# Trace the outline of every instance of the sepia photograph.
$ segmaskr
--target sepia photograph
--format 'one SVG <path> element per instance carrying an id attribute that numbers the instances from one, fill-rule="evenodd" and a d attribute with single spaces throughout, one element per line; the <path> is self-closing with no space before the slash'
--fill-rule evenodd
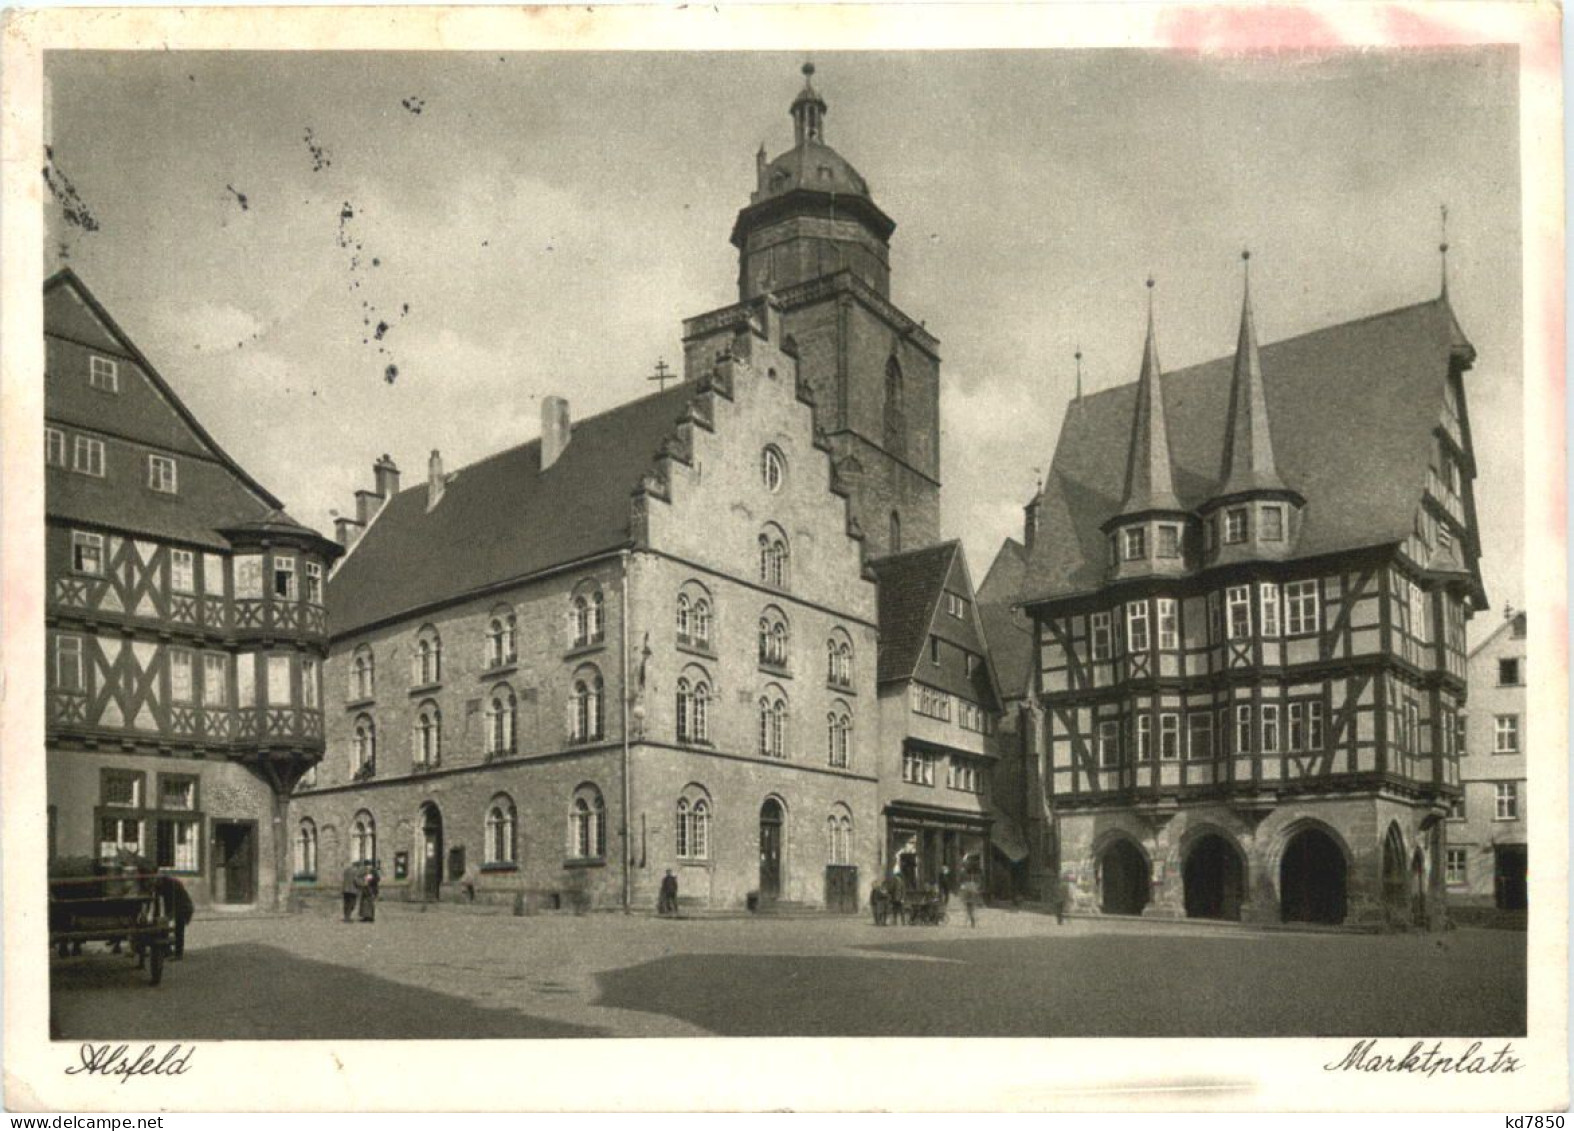
<path id="1" fill-rule="evenodd" d="M 1526 422 L 1564 407 L 1527 365 L 1527 259 L 1553 255 L 1561 340 L 1561 247 L 1532 249 L 1524 167 L 1526 46 L 1505 37 L 1376 47 L 1288 35 L 1262 49 L 1208 50 L 1220 24 L 1176 8 L 1158 43 L 902 47 L 791 35 L 747 48 L 495 40 L 276 51 L 258 43 L 51 47 L 37 59 L 39 274 L 28 278 L 36 370 L 6 364 L 6 443 L 37 443 L 35 573 L 27 699 L 37 803 L 6 803 L 6 849 L 27 842 L 29 898 L 41 1039 L 82 1079 L 170 1078 L 226 1043 L 284 1057 L 355 1042 L 432 1042 L 754 1038 L 1013 1038 L 1303 1041 L 1327 1091 L 1376 1073 L 1516 1081 L 1540 997 L 1565 1025 L 1566 637 L 1562 549 L 1530 568 L 1562 506 L 1526 484 L 1562 460 Z M 1542 1097 L 1566 1096 L 1566 1063 L 1541 1061 Z M 1020 1106 L 953 1082 L 959 1105 Z M 740 1107 L 697 1086 L 685 1107 Z M 367 1106 L 304 1095 L 283 1108 Z"/>

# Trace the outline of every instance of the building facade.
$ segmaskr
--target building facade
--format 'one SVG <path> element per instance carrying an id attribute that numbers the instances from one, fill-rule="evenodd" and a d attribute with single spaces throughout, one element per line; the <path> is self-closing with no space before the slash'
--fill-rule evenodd
<path id="1" fill-rule="evenodd" d="M 66 270 L 45 284 L 46 617 L 48 656 L 46 736 L 49 858 L 113 858 L 131 852 L 180 877 L 199 904 L 274 905 L 284 876 L 288 792 L 323 752 L 322 667 L 328 649 L 323 582 L 341 548 L 290 518 L 276 499 L 227 456 L 73 272 Z"/>
<path id="2" fill-rule="evenodd" d="M 383 457 L 338 534 L 350 550 L 328 584 L 335 623 L 328 672 L 327 759 L 297 792 L 292 813 L 296 883 L 302 890 L 335 889 L 344 864 L 376 858 L 392 891 L 414 899 L 476 895 L 531 906 L 651 907 L 667 869 L 679 878 L 680 903 L 716 907 L 793 903 L 852 911 L 884 864 L 881 777 L 901 773 L 902 740 L 883 737 L 887 695 L 876 679 L 880 613 L 869 559 L 892 545 L 933 543 L 939 526 L 938 363 L 934 338 L 890 304 L 886 255 L 893 224 L 874 204 L 861 177 L 824 143 L 825 103 L 808 83 L 792 107 L 796 144 L 773 163 L 759 162 L 757 189 L 732 233 L 740 254 L 740 302 L 685 322 L 685 379 L 674 387 L 576 423 L 560 398 L 546 400 L 541 438 L 450 473 L 433 452 L 425 484 L 401 489 L 394 461 Z M 988 830 L 979 794 L 968 789 L 942 805 L 977 838 Z M 980 732 L 948 737 L 971 782 L 987 755 Z M 912 732 L 903 691 L 897 733 Z"/>
<path id="3" fill-rule="evenodd" d="M 1259 348 L 1248 291 L 1235 356 L 1166 375 L 1159 366 L 1151 312 L 1138 382 L 1080 398 L 1069 407 L 1050 471 L 1027 513 L 1032 544 L 1021 597 L 1036 625 L 1035 687 L 1044 715 L 1036 760 L 1046 801 L 1036 874 L 1086 912 L 1337 923 L 1440 921 L 1445 898 L 1443 818 L 1460 793 L 1458 723 L 1466 696 L 1465 619 L 1484 605 L 1471 486 L 1475 474 L 1463 378 L 1475 355 L 1449 308 L 1446 287 L 1441 298 Z"/>
<path id="4" fill-rule="evenodd" d="M 943 873 L 954 885 L 968 872 L 987 882 L 992 871 L 998 814 L 992 802 L 997 788 L 993 779 L 1002 755 L 996 741 L 1002 700 L 992 669 L 977 602 L 959 542 L 952 541 L 871 561 L 879 589 L 880 810 L 885 830 L 883 857 L 888 871 L 900 871 L 909 889 L 938 886 Z M 1010 831 L 1001 829 L 1005 842 L 1011 843 Z"/>
<path id="5" fill-rule="evenodd" d="M 1493 909 L 1502 912 L 1527 911 L 1528 830 L 1527 817 L 1528 713 L 1526 707 L 1526 613 L 1509 610 L 1501 624 L 1471 652 L 1468 665 L 1471 699 L 1463 730 L 1460 774 L 1462 791 L 1447 819 L 1446 879 L 1451 907 L 1462 910 Z"/>

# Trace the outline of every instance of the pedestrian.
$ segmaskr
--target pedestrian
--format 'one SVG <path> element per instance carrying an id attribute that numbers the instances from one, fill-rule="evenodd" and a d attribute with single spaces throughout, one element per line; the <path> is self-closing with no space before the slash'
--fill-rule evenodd
<path id="1" fill-rule="evenodd" d="M 353 861 L 345 866 L 342 876 L 343 921 L 347 923 L 352 921 L 352 914 L 358 911 L 364 870 L 363 865 L 357 861 Z"/>
<path id="2" fill-rule="evenodd" d="M 942 864 L 938 877 L 938 882 L 941 900 L 944 906 L 948 906 L 952 890 L 952 875 L 948 866 Z"/>
<path id="3" fill-rule="evenodd" d="M 899 868 L 892 873 L 889 886 L 891 909 L 896 925 L 903 925 L 906 899 L 906 885 L 905 880 Z"/>
<path id="4" fill-rule="evenodd" d="M 1071 889 L 1069 883 L 1062 877 L 1057 881 L 1055 905 L 1057 924 L 1064 925 L 1071 904 Z"/>
<path id="5" fill-rule="evenodd" d="M 461 891 L 467 902 L 474 903 L 476 896 L 476 886 L 478 875 L 476 867 L 473 860 L 467 864 L 461 879 Z"/>
<path id="6" fill-rule="evenodd" d="M 678 907 L 678 882 L 672 870 L 668 868 L 661 882 L 658 901 L 658 915 L 667 916 L 676 916 Z"/>
<path id="7" fill-rule="evenodd" d="M 361 896 L 359 906 L 359 922 L 374 922 L 379 883 L 378 866 L 374 860 L 365 870 L 361 879 Z"/>
<path id="8" fill-rule="evenodd" d="M 194 902 L 182 883 L 172 875 L 160 874 L 156 880 L 157 888 L 163 904 L 164 912 L 174 920 L 173 960 L 183 959 L 187 926 L 194 916 Z"/>
<path id="9" fill-rule="evenodd" d="M 964 879 L 960 889 L 969 927 L 977 928 L 976 907 L 980 897 L 980 887 L 977 879 L 972 873 L 968 873 Z"/>
<path id="10" fill-rule="evenodd" d="M 870 903 L 875 925 L 884 927 L 887 923 L 889 908 L 889 898 L 887 893 L 886 884 L 883 880 L 877 879 L 872 883 L 870 895 Z"/>

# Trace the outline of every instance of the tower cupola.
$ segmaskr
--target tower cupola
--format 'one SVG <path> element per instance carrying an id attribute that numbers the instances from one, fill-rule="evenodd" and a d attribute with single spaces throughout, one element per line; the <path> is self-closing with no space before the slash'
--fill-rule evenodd
<path id="1" fill-rule="evenodd" d="M 1184 572 L 1184 551 L 1189 516 L 1175 492 L 1171 454 L 1154 325 L 1153 298 L 1154 279 L 1148 279 L 1148 317 L 1143 359 L 1136 389 L 1123 497 L 1119 510 L 1102 528 L 1109 537 L 1111 570 L 1116 578 L 1157 575 L 1170 576 Z"/>
<path id="2" fill-rule="evenodd" d="M 812 79 L 815 69 L 813 62 L 806 62 L 801 69 L 805 79 L 805 85 L 793 102 L 790 111 L 795 124 L 795 144 L 800 148 L 811 142 L 823 144 L 824 121 L 828 105 L 812 85 Z"/>
<path id="3" fill-rule="evenodd" d="M 1219 485 L 1200 509 L 1204 523 L 1204 554 L 1209 564 L 1288 556 L 1299 528 L 1299 513 L 1305 499 L 1283 482 L 1275 460 L 1267 399 L 1251 301 L 1248 251 L 1243 253 L 1244 274 L 1242 311 L 1235 355 Z"/>

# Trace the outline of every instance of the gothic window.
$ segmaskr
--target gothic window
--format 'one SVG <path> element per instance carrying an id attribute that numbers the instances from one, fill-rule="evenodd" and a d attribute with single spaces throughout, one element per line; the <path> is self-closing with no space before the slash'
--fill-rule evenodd
<path id="1" fill-rule="evenodd" d="M 712 626 L 712 607 L 707 591 L 696 582 L 691 581 L 684 586 L 677 599 L 676 634 L 679 643 L 703 649 L 710 649 Z"/>
<path id="2" fill-rule="evenodd" d="M 418 633 L 414 653 L 412 659 L 412 685 L 418 687 L 430 686 L 439 683 L 441 679 L 441 644 L 440 637 L 435 627 L 427 624 Z"/>
<path id="3" fill-rule="evenodd" d="M 354 764 L 352 769 L 356 777 L 369 776 L 375 772 L 376 744 L 376 730 L 375 723 L 369 715 L 363 714 L 356 718 L 353 729 L 353 746 Z"/>
<path id="4" fill-rule="evenodd" d="M 441 712 L 435 703 L 429 700 L 422 703 L 418 709 L 413 735 L 413 762 L 416 767 L 428 768 L 439 764 L 441 752 Z"/>
<path id="5" fill-rule="evenodd" d="M 827 864 L 840 866 L 852 863 L 851 841 L 853 824 L 850 812 L 844 805 L 837 805 L 827 820 Z"/>
<path id="6" fill-rule="evenodd" d="M 779 669 L 788 667 L 790 630 L 784 614 L 775 606 L 768 606 L 761 614 L 758 624 L 758 661 L 760 665 Z"/>
<path id="7" fill-rule="evenodd" d="M 294 878 L 298 880 L 314 880 L 317 872 L 317 847 L 318 843 L 316 826 L 310 818 L 303 818 L 299 824 L 294 845 Z"/>
<path id="8" fill-rule="evenodd" d="M 499 794 L 490 802 L 485 819 L 484 865 L 495 867 L 508 867 L 517 864 L 516 834 L 517 826 L 517 808 L 508 794 Z"/>
<path id="9" fill-rule="evenodd" d="M 676 854 L 680 860 L 701 861 L 708 859 L 710 837 L 709 832 L 710 813 L 711 809 L 708 796 L 698 786 L 689 786 L 677 801 L 675 814 Z"/>
<path id="10" fill-rule="evenodd" d="M 515 753 L 517 700 L 515 694 L 507 684 L 500 684 L 493 688 L 489 696 L 485 713 L 485 752 L 489 757 Z"/>
<path id="11" fill-rule="evenodd" d="M 494 668 L 514 663 L 517 658 L 516 635 L 516 616 L 508 606 L 499 606 L 493 609 L 487 624 L 484 649 L 485 667 Z"/>
<path id="12" fill-rule="evenodd" d="M 758 536 L 759 558 L 759 578 L 762 583 L 777 588 L 786 588 L 789 582 L 789 550 L 786 534 L 778 527 L 771 523 Z"/>
<path id="13" fill-rule="evenodd" d="M 573 648 L 586 647 L 603 642 L 604 636 L 604 598 L 600 589 L 589 583 L 573 597 L 570 613 L 570 637 Z"/>
<path id="14" fill-rule="evenodd" d="M 708 723 L 710 687 L 706 673 L 698 667 L 691 667 L 678 679 L 676 687 L 676 729 L 678 741 L 686 743 L 709 743 Z"/>
<path id="15" fill-rule="evenodd" d="M 374 693 L 374 658 L 368 645 L 360 645 L 353 652 L 350 674 L 351 678 L 350 698 L 353 702 L 372 698 Z"/>
<path id="16" fill-rule="evenodd" d="M 375 819 L 368 811 L 362 810 L 356 814 L 352 822 L 350 837 L 351 864 L 370 863 L 377 860 L 376 829 Z"/>
<path id="17" fill-rule="evenodd" d="M 595 785 L 587 783 L 579 787 L 572 798 L 569 817 L 569 839 L 568 850 L 571 857 L 583 859 L 600 859 L 606 856 L 606 818 L 605 807 L 601 792 Z"/>
<path id="18" fill-rule="evenodd" d="M 827 760 L 830 767 L 847 768 L 850 763 L 850 753 L 852 722 L 850 709 L 844 702 L 838 700 L 833 702 L 827 716 Z"/>
<path id="19" fill-rule="evenodd" d="M 836 628 L 826 643 L 827 667 L 827 683 L 834 687 L 850 688 L 852 684 L 852 647 L 850 639 L 842 629 Z"/>
<path id="20" fill-rule="evenodd" d="M 902 371 L 896 357 L 892 356 L 888 360 L 885 372 L 884 438 L 886 450 L 899 457 L 905 456 L 907 432 L 904 404 L 904 383 Z"/>
<path id="21" fill-rule="evenodd" d="M 767 489 L 773 494 L 779 492 L 785 480 L 786 472 L 786 461 L 780 450 L 773 445 L 768 445 L 762 452 L 762 478 Z"/>
<path id="22" fill-rule="evenodd" d="M 758 751 L 761 756 L 778 759 L 787 759 L 787 728 L 788 708 L 785 694 L 778 686 L 770 685 L 758 700 L 759 735 Z"/>
<path id="23" fill-rule="evenodd" d="M 604 686 L 601 674 L 594 667 L 588 666 L 579 670 L 574 677 L 572 695 L 569 702 L 569 720 L 570 742 L 584 742 L 598 740 L 603 737 L 604 713 Z"/>

